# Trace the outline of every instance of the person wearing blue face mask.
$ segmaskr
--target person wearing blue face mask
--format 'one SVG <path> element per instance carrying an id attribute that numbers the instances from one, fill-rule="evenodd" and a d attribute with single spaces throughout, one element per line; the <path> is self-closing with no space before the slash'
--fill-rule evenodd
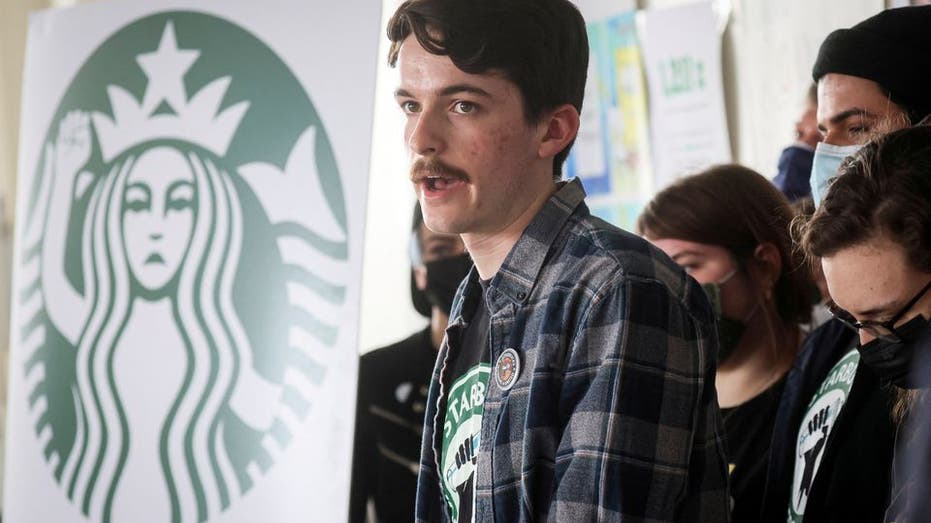
<path id="1" fill-rule="evenodd" d="M 789 226 L 794 214 L 784 196 L 760 174 L 739 165 L 721 165 L 679 180 L 656 195 L 646 206 L 637 223 L 637 231 L 667 254 L 705 289 L 716 316 L 719 347 L 715 387 L 723 418 L 727 445 L 733 523 L 756 522 L 763 490 L 775 412 L 786 383 L 785 378 L 804 337 L 800 324 L 809 322 L 811 282 L 808 271 L 792 248 Z"/>
<path id="2" fill-rule="evenodd" d="M 860 363 L 890 389 L 894 399 L 892 416 L 897 430 L 892 488 L 884 521 L 909 522 L 927 521 L 931 518 L 928 451 L 931 416 L 926 396 L 931 385 L 931 374 L 926 366 L 914 373 L 913 362 L 920 361 L 926 365 L 931 355 L 931 178 L 931 126 L 917 126 L 888 134 L 865 146 L 841 167 L 841 173 L 831 185 L 822 204 L 803 231 L 802 246 L 808 255 L 820 258 L 834 303 L 833 312 L 838 321 L 857 334 Z"/>
<path id="3" fill-rule="evenodd" d="M 410 246 L 411 264 L 411 297 L 415 310 L 430 320 L 428 327 L 399 342 L 363 355 L 360 360 L 349 522 L 358 523 L 365 521 L 371 505 L 375 521 L 413 521 L 414 507 L 425 407 L 433 366 L 447 326 L 450 308 L 458 286 L 473 266 L 459 235 L 433 232 L 425 226 L 419 202 L 414 209 Z"/>
<path id="4" fill-rule="evenodd" d="M 778 171 L 773 180 L 774 185 L 783 193 L 790 202 L 794 202 L 809 195 L 811 191 L 810 178 L 815 148 L 821 139 L 817 124 L 817 84 L 812 84 L 806 95 L 804 108 L 795 123 L 795 142 L 784 149 L 781 154 L 778 163 Z"/>
<path id="5" fill-rule="evenodd" d="M 821 45 L 813 70 L 813 77 L 818 86 L 818 125 L 823 137 L 815 151 L 811 176 L 811 190 L 816 206 L 820 204 L 831 179 L 836 176 L 841 162 L 873 137 L 920 122 L 931 113 L 931 30 L 931 6 L 917 6 L 886 10 L 850 28 L 833 31 Z"/>

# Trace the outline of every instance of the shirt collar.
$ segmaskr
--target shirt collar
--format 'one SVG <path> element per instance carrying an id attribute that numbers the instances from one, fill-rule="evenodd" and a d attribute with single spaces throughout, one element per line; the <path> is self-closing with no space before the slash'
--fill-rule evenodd
<path id="1" fill-rule="evenodd" d="M 510 252 L 490 284 L 490 304 L 495 309 L 505 305 L 499 298 L 519 304 L 525 301 L 529 296 L 552 245 L 570 217 L 580 205 L 584 205 L 585 192 L 581 182 L 577 177 L 558 184 L 556 191 L 537 213 Z"/>

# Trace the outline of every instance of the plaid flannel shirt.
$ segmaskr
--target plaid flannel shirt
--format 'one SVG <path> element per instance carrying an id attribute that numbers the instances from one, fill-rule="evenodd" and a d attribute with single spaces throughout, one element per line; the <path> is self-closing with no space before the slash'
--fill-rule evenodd
<path id="1" fill-rule="evenodd" d="M 651 244 L 589 215 L 580 181 L 572 180 L 563 184 L 533 219 L 489 285 L 486 301 L 490 316 L 488 343 L 493 374 L 496 360 L 507 347 L 518 351 L 520 372 L 512 388 L 504 392 L 490 377 L 485 399 L 475 481 L 475 521 L 615 521 L 638 522 L 690 521 L 711 523 L 728 521 L 727 464 L 714 382 L 717 343 L 711 309 L 701 287 Z M 482 291 L 475 268 L 459 288 L 436 364 L 428 398 L 416 507 L 417 521 L 449 521 L 438 475 L 448 366 L 460 349 L 462 336 Z"/>

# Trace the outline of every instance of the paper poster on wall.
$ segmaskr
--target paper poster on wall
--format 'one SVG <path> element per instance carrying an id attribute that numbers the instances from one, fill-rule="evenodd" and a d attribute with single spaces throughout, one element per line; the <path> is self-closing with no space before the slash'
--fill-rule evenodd
<path id="1" fill-rule="evenodd" d="M 275 9 L 246 0 L 209 2 L 105 3 L 39 13 L 31 17 L 24 89 L 14 274 L 4 520 L 10 523 L 64 521 L 255 522 L 339 521 L 346 520 L 354 403 L 361 252 L 380 8 L 376 5 L 353 1 L 321 7 L 296 0 L 277 0 Z"/>
<path id="2" fill-rule="evenodd" d="M 649 194 L 651 177 L 647 99 L 635 22 L 635 11 L 630 11 L 587 24 L 591 52 L 588 77 L 579 135 L 567 162 L 567 174 L 581 178 L 592 203 L 593 212 L 619 226 L 630 228 L 633 220 L 617 220 L 630 212 L 620 212 L 620 208 L 643 200 Z M 605 210 L 599 215 L 598 209 Z"/>
<path id="3" fill-rule="evenodd" d="M 677 178 L 713 164 L 732 161 L 724 102 L 721 68 L 721 40 L 711 3 L 700 2 L 671 8 L 651 10 L 643 12 L 640 36 L 646 68 L 646 73 L 649 90 L 653 166 L 657 191 Z"/>

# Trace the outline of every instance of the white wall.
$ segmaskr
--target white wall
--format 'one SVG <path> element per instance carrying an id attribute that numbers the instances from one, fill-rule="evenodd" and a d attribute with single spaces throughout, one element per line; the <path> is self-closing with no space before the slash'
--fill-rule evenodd
<path id="1" fill-rule="evenodd" d="M 403 140 L 403 116 L 392 96 L 399 83 L 398 70 L 387 66 L 388 40 L 383 30 L 379 52 L 371 167 L 364 253 L 360 332 L 360 349 L 364 352 L 403 338 L 425 325 L 426 321 L 414 311 L 410 298 L 408 245 L 415 195 L 408 177 L 408 163 Z M 397 0 L 383 0 L 383 29 L 398 3 Z"/>

